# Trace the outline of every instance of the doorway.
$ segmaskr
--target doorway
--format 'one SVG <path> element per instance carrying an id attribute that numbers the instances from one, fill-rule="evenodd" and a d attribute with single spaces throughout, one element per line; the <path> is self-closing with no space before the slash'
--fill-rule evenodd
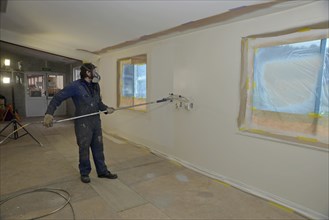
<path id="1" fill-rule="evenodd" d="M 26 80 L 25 78 L 26 86 L 26 116 L 31 117 L 44 116 L 47 109 L 49 103 L 57 92 L 64 88 L 65 82 L 64 78 L 64 74 L 60 73 L 32 72 L 26 72 L 25 74 Z M 64 101 L 57 109 L 54 115 L 59 116 L 66 115 L 66 101 Z"/>

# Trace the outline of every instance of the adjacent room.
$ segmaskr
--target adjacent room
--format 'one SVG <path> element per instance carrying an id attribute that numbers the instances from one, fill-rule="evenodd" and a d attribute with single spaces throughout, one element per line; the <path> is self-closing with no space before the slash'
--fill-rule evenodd
<path id="1" fill-rule="evenodd" d="M 140 1 L 92 1 L 86 0 L 64 1 L 7 1 L 1 1 L 0 38 L 1 69 L 0 76 L 0 219 L 236 219 L 329 219 L 329 0 L 272 0 Z"/>

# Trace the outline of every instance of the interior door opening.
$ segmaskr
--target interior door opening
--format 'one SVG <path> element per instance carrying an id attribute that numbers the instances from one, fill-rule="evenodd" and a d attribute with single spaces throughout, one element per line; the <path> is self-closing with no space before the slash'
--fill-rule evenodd
<path id="1" fill-rule="evenodd" d="M 64 74 L 60 73 L 31 72 L 25 74 L 26 78 L 26 87 L 27 85 L 26 92 L 26 117 L 33 117 L 44 116 L 48 105 L 51 100 L 55 94 L 64 88 L 65 82 L 64 78 Z M 56 116 L 66 115 L 66 100 L 58 108 L 55 113 Z"/>

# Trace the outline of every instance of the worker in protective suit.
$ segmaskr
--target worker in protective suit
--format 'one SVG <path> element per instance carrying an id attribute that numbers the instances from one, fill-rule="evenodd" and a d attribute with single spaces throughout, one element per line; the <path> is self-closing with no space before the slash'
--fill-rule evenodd
<path id="1" fill-rule="evenodd" d="M 100 87 L 98 83 L 100 77 L 96 71 L 96 67 L 91 62 L 81 65 L 80 72 L 81 79 L 77 80 L 66 86 L 54 96 L 49 104 L 45 115 L 43 125 L 50 128 L 53 124 L 53 115 L 58 106 L 65 100 L 72 97 L 75 107 L 75 116 L 80 116 L 101 111 L 108 111 L 104 114 L 109 114 L 114 113 L 115 109 L 104 104 L 102 101 L 100 93 Z M 91 116 L 78 118 L 74 120 L 75 127 L 75 131 L 78 147 L 79 145 L 79 167 L 82 183 L 89 183 L 90 181 L 89 173 L 91 172 L 90 155 L 90 147 L 98 176 L 100 178 L 116 179 L 117 175 L 112 173 L 107 169 L 103 149 L 103 142 L 100 115 L 96 114 Z"/>

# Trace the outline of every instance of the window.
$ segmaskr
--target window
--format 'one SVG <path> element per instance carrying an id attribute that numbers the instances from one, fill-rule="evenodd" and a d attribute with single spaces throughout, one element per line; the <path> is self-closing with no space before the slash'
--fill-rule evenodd
<path id="1" fill-rule="evenodd" d="M 298 32 L 291 34 L 279 36 L 262 38 L 246 38 L 242 40 L 243 46 L 241 92 L 241 98 L 240 113 L 238 121 L 240 130 L 277 139 L 296 142 L 321 147 L 328 149 L 329 135 L 328 137 L 329 95 L 329 47 L 328 30 L 310 30 L 306 32 Z"/>
<path id="2" fill-rule="evenodd" d="M 62 75 L 48 75 L 47 78 L 47 88 L 48 96 L 51 97 L 52 97 L 62 89 L 64 88 L 64 76 Z"/>
<path id="3" fill-rule="evenodd" d="M 147 91 L 146 87 L 147 83 L 147 59 L 145 53 L 144 55 L 140 55 L 132 57 L 121 59 L 117 61 L 118 73 L 118 94 L 117 103 L 118 107 L 122 107 L 136 105 L 146 102 L 147 95 Z M 146 105 L 143 106 L 135 107 L 134 110 L 146 111 Z"/>
<path id="4" fill-rule="evenodd" d="M 29 95 L 31 97 L 40 97 L 45 96 L 45 88 L 44 75 L 27 75 L 27 80 Z"/>
<path id="5" fill-rule="evenodd" d="M 73 80 L 74 81 L 80 79 L 80 66 L 76 67 L 74 67 L 73 70 L 73 78 L 72 76 Z"/>

